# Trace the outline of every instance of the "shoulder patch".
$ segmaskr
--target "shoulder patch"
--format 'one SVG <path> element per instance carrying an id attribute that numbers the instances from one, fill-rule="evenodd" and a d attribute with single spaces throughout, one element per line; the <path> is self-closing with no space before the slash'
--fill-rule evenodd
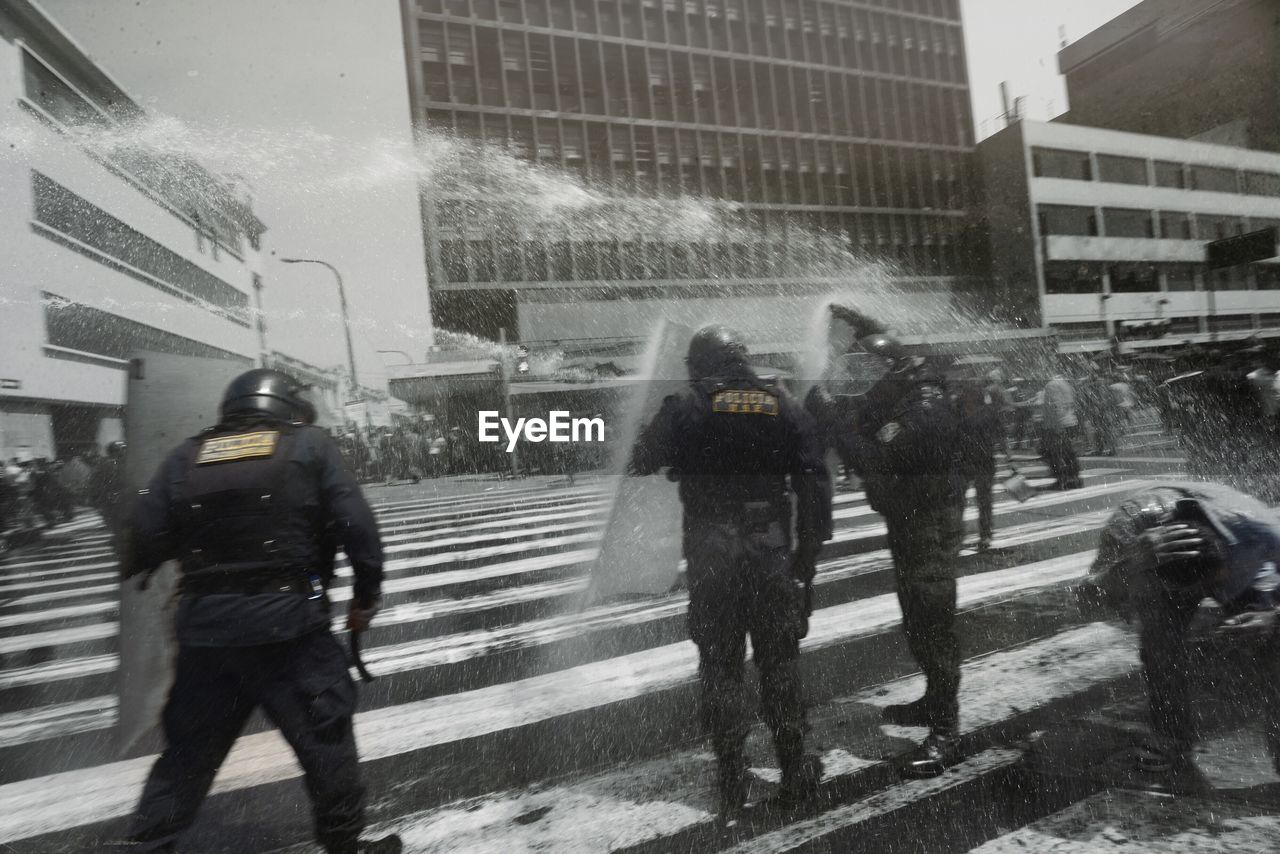
<path id="1" fill-rule="evenodd" d="M 208 438 L 203 441 L 195 461 L 195 465 L 202 465 L 246 459 L 269 457 L 273 456 L 278 444 L 280 433 L 273 430 Z"/>
<path id="2" fill-rule="evenodd" d="M 711 394 L 712 411 L 716 413 L 732 413 L 778 415 L 778 397 L 767 391 L 724 389 Z"/>

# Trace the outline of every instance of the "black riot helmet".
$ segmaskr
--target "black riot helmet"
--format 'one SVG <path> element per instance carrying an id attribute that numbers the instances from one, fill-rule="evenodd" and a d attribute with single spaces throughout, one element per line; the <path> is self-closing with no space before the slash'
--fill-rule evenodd
<path id="1" fill-rule="evenodd" d="M 725 326 L 717 325 L 708 325 L 697 331 L 691 339 L 686 360 L 691 378 L 697 380 L 718 375 L 731 368 L 745 366 L 748 358 L 747 348 L 741 336 L 737 331 Z"/>
<path id="2" fill-rule="evenodd" d="M 238 376 L 227 386 L 221 405 L 221 417 L 226 420 L 235 416 L 259 413 L 286 421 L 314 422 L 316 413 L 312 404 L 303 397 L 304 388 L 298 380 L 283 372 L 271 369 L 253 369 Z"/>

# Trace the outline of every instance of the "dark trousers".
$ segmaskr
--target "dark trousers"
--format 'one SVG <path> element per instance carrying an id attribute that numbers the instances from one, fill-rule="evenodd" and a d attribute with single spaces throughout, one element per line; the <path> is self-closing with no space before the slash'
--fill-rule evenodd
<path id="1" fill-rule="evenodd" d="M 305 783 L 312 802 L 317 840 L 331 849 L 352 844 L 363 828 L 363 796 L 352 724 L 357 695 L 342 648 L 327 629 L 277 644 L 224 648 L 182 646 L 179 651 L 175 680 L 162 718 L 167 746 L 153 767 L 131 826 L 131 837 L 150 846 L 142 850 L 165 850 L 192 822 L 221 765 L 252 711 L 260 705 L 294 750 L 305 774 Z"/>
<path id="2" fill-rule="evenodd" d="M 1080 480 L 1080 466 L 1073 443 L 1075 428 L 1069 428 L 1065 430 L 1045 430 L 1043 439 L 1045 461 L 1059 486 L 1069 486 Z"/>
<path id="3" fill-rule="evenodd" d="M 1152 730 L 1184 751 L 1197 741 L 1198 734 L 1192 703 L 1187 634 L 1202 597 L 1198 595 L 1176 595 L 1153 582 L 1147 585 L 1138 602 L 1138 615 L 1141 622 L 1140 648 L 1144 679 L 1148 691 Z M 1272 738 L 1280 738 L 1280 634 L 1274 634 L 1259 650 L 1258 690 L 1263 693 L 1265 733 Z"/>
<path id="4" fill-rule="evenodd" d="M 790 574 L 790 550 L 775 544 L 753 542 L 753 537 L 728 526 L 709 525 L 695 538 L 685 539 L 690 597 L 688 620 L 690 636 L 699 649 L 703 723 L 710 735 L 718 761 L 731 761 L 739 755 L 749 727 L 744 668 L 746 641 L 750 636 L 754 662 L 759 673 L 763 717 L 773 733 L 781 765 L 800 760 L 804 728 L 804 707 L 798 661 L 802 619 L 796 586 Z"/>
<path id="5" fill-rule="evenodd" d="M 960 682 L 961 653 L 956 627 L 957 591 L 954 562 L 960 537 L 955 525 L 953 506 L 921 506 L 911 513 L 886 515 L 889 547 L 893 561 L 898 598 L 903 615 L 903 624 L 910 651 L 926 676 L 925 701 L 937 710 L 936 730 L 954 730 L 958 724 L 958 690 Z"/>
<path id="6" fill-rule="evenodd" d="M 964 467 L 961 474 L 964 483 L 958 491 L 957 522 L 961 536 L 964 529 L 963 514 L 969 484 L 973 485 L 978 512 L 979 535 L 982 540 L 990 540 L 993 536 L 994 519 L 993 492 L 996 471 L 995 460 L 989 456 L 984 459 L 969 461 Z"/>

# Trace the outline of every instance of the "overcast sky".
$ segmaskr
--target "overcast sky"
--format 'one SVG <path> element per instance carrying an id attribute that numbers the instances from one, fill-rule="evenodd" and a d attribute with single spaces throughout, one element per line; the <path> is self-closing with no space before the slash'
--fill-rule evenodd
<path id="1" fill-rule="evenodd" d="M 246 174 L 256 190 L 256 210 L 268 226 L 267 247 L 282 256 L 316 257 L 334 263 L 344 274 L 357 330 L 356 347 L 362 378 L 375 379 L 378 365 L 403 361 L 398 355 L 376 356 L 375 348 L 405 350 L 420 359 L 429 335 L 425 271 L 412 156 L 409 109 L 398 0 L 39 0 L 46 9 L 144 106 L 183 121 L 185 128 L 162 128 L 164 143 L 188 147 L 212 168 Z M 1000 80 L 1012 80 L 1014 94 L 1028 94 L 1030 116 L 1047 119 L 1065 107 L 1055 59 L 1061 25 L 1073 40 L 1135 4 L 1135 0 L 962 0 L 978 136 L 994 131 Z M 265 273 L 270 346 L 322 365 L 341 364 L 345 358 L 332 276 L 315 265 L 287 266 L 269 258 Z"/>
<path id="2" fill-rule="evenodd" d="M 975 127 L 980 140 L 1000 127 L 996 119 L 1002 112 L 998 88 L 1001 81 L 1009 80 L 1012 96 L 1026 95 L 1026 116 L 1043 120 L 1060 114 L 1067 109 L 1065 87 L 1057 71 L 1056 55 L 1063 37 L 1072 42 L 1137 4 L 1139 0 L 962 0 L 962 12 L 965 29 Z"/>

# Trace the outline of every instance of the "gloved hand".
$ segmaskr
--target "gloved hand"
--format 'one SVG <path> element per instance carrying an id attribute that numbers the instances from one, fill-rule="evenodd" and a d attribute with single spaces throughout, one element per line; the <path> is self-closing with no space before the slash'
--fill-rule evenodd
<path id="1" fill-rule="evenodd" d="M 868 335 L 886 332 L 886 326 L 854 309 L 833 302 L 829 307 L 831 315 L 835 318 L 849 324 L 854 330 L 855 338 L 860 339 Z"/>
<path id="2" fill-rule="evenodd" d="M 1154 527 L 1146 531 L 1140 536 L 1149 561 L 1156 570 L 1177 562 L 1199 559 L 1205 555 L 1207 550 L 1206 541 L 1200 530 L 1194 526 L 1183 523 L 1173 523 Z"/>
<path id="3" fill-rule="evenodd" d="M 378 597 L 371 600 L 360 601 L 353 598 L 350 603 L 346 625 L 347 629 L 355 633 L 361 633 L 368 630 L 373 619 L 380 609 L 382 598 Z"/>

